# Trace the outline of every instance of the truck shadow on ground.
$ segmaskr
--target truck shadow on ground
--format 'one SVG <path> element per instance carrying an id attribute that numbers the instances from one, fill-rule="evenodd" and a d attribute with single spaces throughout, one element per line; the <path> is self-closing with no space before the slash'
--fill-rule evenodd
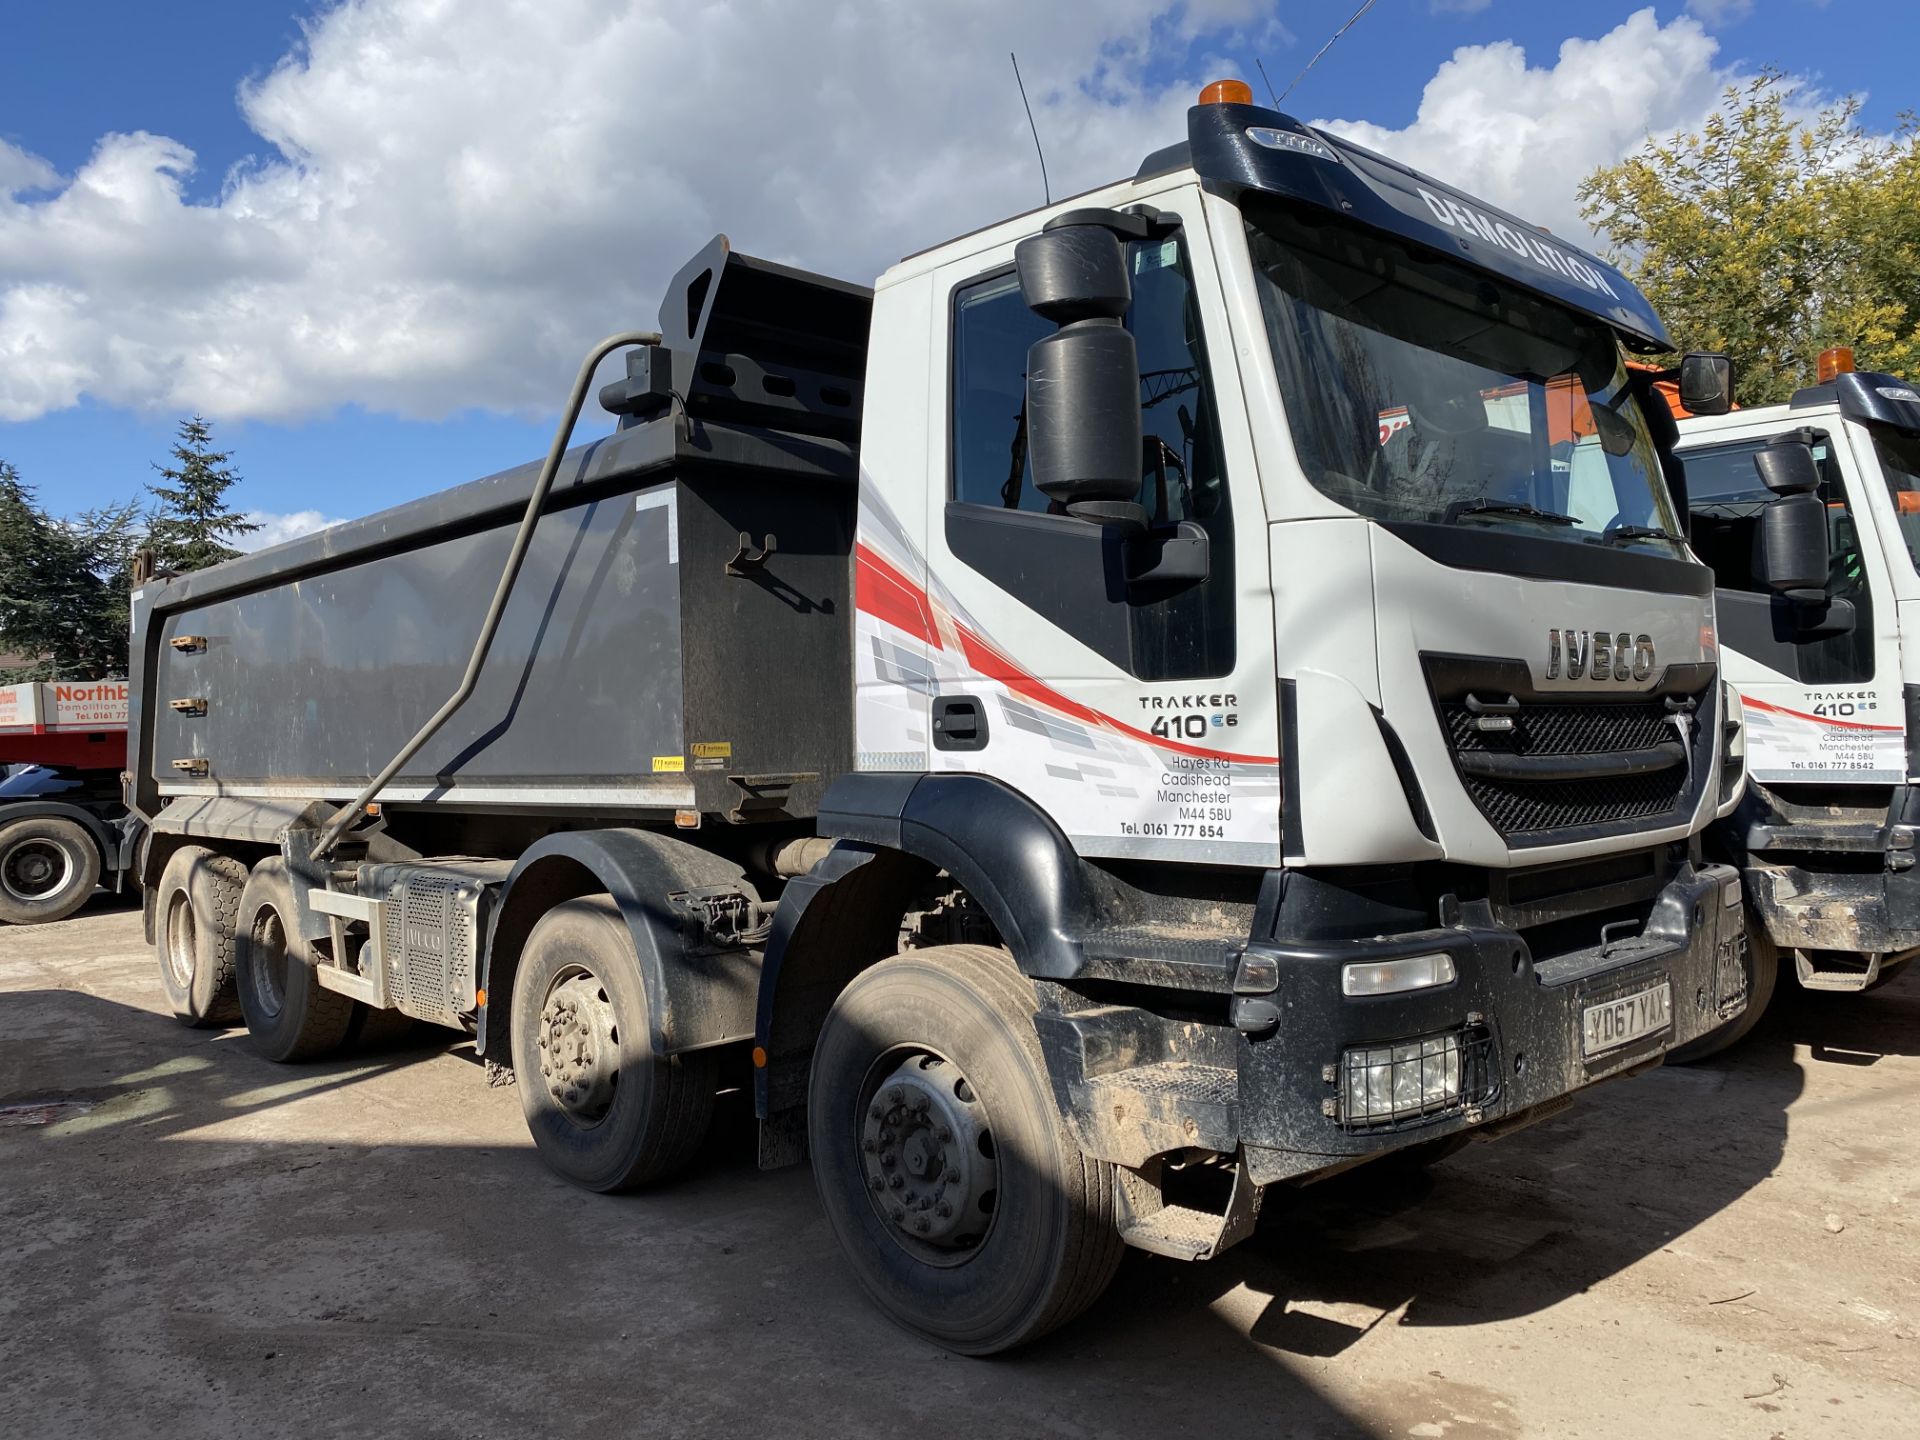
<path id="1" fill-rule="evenodd" d="M 725 1096 L 710 1144 L 685 1180 L 639 1196 L 589 1197 L 551 1175 L 527 1146 L 513 1091 L 487 1091 L 446 1031 L 307 1067 L 275 1067 L 250 1055 L 239 1035 L 183 1031 L 169 1018 L 76 991 L 44 990 L 0 995 L 0 1113 L 0 1227 L 0 1293 L 36 1319 L 31 1367 L 0 1337 L 6 1373 L 24 1376 L 20 1405 L 55 1399 L 59 1434 L 142 1426 L 136 1417 L 178 1401 L 203 1420 L 178 1433 L 262 1433 L 312 1416 L 365 1433 L 533 1433 L 617 1423 L 662 1435 L 733 1429 L 790 1434 L 937 1428 L 942 1434 L 1160 1433 L 1383 1435 L 1499 1399 L 1447 1377 L 1410 1375 L 1355 1414 L 1322 1392 L 1313 1371 L 1383 1326 L 1454 1327 L 1537 1313 L 1579 1294 L 1684 1235 L 1762 1181 L 1778 1163 L 1805 1066 L 1913 1053 L 1920 1033 L 1920 985 L 1907 976 L 1865 1001 L 1785 1004 L 1729 1057 L 1601 1087 L 1560 1117 L 1396 1184 L 1362 1171 L 1271 1198 L 1256 1237 L 1199 1267 L 1131 1254 L 1107 1299 L 1074 1325 L 998 1362 L 962 1362 L 891 1326 L 865 1303 L 840 1262 L 804 1169 L 757 1174 L 745 1097 Z M 420 1140 L 443 1110 L 448 1144 Z M 21 1121 L 22 1105 L 70 1106 Z"/>

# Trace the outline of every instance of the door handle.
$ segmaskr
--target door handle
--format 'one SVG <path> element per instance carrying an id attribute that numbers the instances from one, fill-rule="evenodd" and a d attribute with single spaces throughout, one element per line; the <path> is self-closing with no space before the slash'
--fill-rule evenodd
<path id="1" fill-rule="evenodd" d="M 966 695 L 936 696 L 932 708 L 933 743 L 936 749 L 954 751 L 970 751 L 984 748 L 988 739 L 988 723 L 984 707 L 976 697 Z"/>

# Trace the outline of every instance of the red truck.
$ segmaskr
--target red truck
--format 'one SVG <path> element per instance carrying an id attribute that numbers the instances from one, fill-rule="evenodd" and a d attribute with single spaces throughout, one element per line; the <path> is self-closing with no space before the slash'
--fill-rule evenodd
<path id="1" fill-rule="evenodd" d="M 122 803 L 121 776 L 126 760 L 127 681 L 27 683 L 0 688 L 0 829 L 0 923 L 31 924 L 62 920 L 82 907 L 102 883 L 118 891 L 131 870 L 134 823 Z"/>

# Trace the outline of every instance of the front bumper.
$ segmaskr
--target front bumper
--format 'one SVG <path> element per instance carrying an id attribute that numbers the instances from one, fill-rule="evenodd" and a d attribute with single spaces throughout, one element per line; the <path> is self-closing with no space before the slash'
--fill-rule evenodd
<path id="1" fill-rule="evenodd" d="M 1520 930 L 1493 922 L 1490 911 L 1443 928 L 1300 946 L 1254 940 L 1247 955 L 1272 962 L 1273 989 L 1229 1001 L 1232 1025 L 1196 1024 L 1114 1004 L 1055 1007 L 1039 1019 L 1058 1098 L 1087 1152 L 1135 1169 L 1180 1150 L 1239 1156 L 1248 1179 L 1259 1185 L 1312 1174 L 1476 1126 L 1517 1122 L 1588 1085 L 1636 1070 L 1739 1016 L 1746 1004 L 1745 930 L 1738 873 L 1728 865 L 1682 863 L 1658 891 L 1634 936 L 1537 957 Z M 1440 1037 L 1455 1042 L 1429 1049 L 1460 1076 L 1458 1094 L 1410 1114 L 1356 1114 L 1341 1063 L 1351 1053 Z M 1432 989 L 1388 996 L 1343 996 L 1342 966 L 1436 953 L 1450 956 L 1457 978 Z M 1652 1032 L 1590 1053 L 1583 1034 L 1586 1012 L 1662 986 L 1669 987 L 1669 1012 Z"/>
<path id="2" fill-rule="evenodd" d="M 1280 953 L 1281 982 L 1274 995 L 1280 1022 L 1268 1035 L 1252 1037 L 1239 1053 L 1240 1139 L 1255 1177 L 1268 1182 L 1521 1114 L 1592 1084 L 1639 1068 L 1729 1022 L 1745 1009 L 1744 925 L 1737 872 L 1726 865 L 1685 866 L 1661 891 L 1640 934 L 1549 958 L 1536 958 L 1518 931 L 1497 926 L 1463 927 Z M 1347 1089 L 1341 1058 L 1351 1051 L 1443 1034 L 1461 1038 L 1462 1093 L 1455 1104 L 1399 1115 L 1358 1112 Z M 1339 993 L 1342 965 L 1431 952 L 1448 953 L 1459 977 L 1450 985 L 1401 995 L 1352 998 Z M 1669 1022 L 1622 1045 L 1596 1035 L 1596 1053 L 1589 1053 L 1584 1024 L 1588 1010 L 1642 994 L 1663 984 L 1669 986 Z M 1235 1009 L 1250 1009 L 1253 997 L 1240 997 Z"/>

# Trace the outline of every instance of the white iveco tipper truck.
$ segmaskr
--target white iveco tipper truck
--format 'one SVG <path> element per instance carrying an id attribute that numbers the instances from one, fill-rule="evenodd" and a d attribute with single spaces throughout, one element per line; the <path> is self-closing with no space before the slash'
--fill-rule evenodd
<path id="1" fill-rule="evenodd" d="M 1740 793 L 1715 655 L 1710 574 L 1686 554 L 1648 407 L 1621 354 L 1670 344 L 1639 293 L 1612 268 L 1436 182 L 1251 103 L 1211 101 L 1132 178 L 909 257 L 868 290 L 708 247 L 670 285 L 658 335 L 615 337 L 590 355 L 548 460 L 137 593 L 137 806 L 153 825 L 154 936 L 163 964 L 202 973 L 209 1007 L 232 969 L 254 1046 L 281 1060 L 322 1054 L 379 1007 L 473 1031 L 482 1056 L 513 1071 L 542 1156 L 581 1186 L 610 1191 L 667 1175 L 696 1148 L 717 1087 L 751 1087 L 767 1165 L 811 1159 L 824 1209 L 861 1283 L 895 1319 L 957 1351 L 998 1351 L 1062 1322 L 1100 1294 L 1124 1244 L 1202 1260 L 1249 1233 L 1263 1189 L 1414 1147 L 1418 1157 L 1522 1125 L 1735 1019 L 1746 999 L 1737 872 L 1702 860 L 1699 835 Z M 598 355 L 626 341 L 627 375 L 600 392 L 618 432 L 562 453 Z M 1552 443 L 1554 406 L 1586 416 L 1586 440 Z"/>
<path id="2" fill-rule="evenodd" d="M 1694 550 L 1714 569 L 1725 672 L 1742 696 L 1749 788 L 1739 810 L 1714 832 L 1714 848 L 1743 869 L 1757 988 L 1748 1014 L 1709 1043 L 1717 1046 L 1750 1028 L 1788 962 L 1793 982 L 1815 990 L 1859 991 L 1887 978 L 1920 952 L 1920 871 L 1915 865 L 1920 822 L 1920 636 L 1920 389 L 1894 376 L 1853 372 L 1850 352 L 1823 355 L 1819 384 L 1799 391 L 1787 403 L 1680 421 Z"/>

